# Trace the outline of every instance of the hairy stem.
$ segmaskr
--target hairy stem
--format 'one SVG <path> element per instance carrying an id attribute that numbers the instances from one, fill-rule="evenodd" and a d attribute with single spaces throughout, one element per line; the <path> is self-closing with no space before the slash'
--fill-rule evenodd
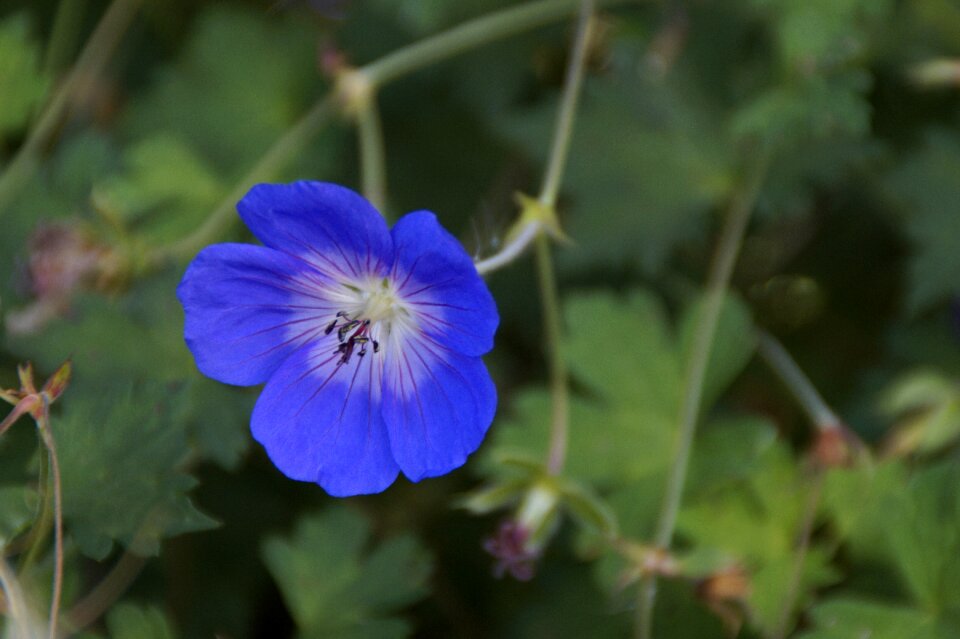
<path id="1" fill-rule="evenodd" d="M 363 194 L 382 215 L 386 216 L 387 185 L 384 141 L 376 94 L 372 93 L 365 101 L 357 114 L 357 128 L 360 146 L 360 153 L 362 188 Z"/>
<path id="2" fill-rule="evenodd" d="M 531 221 L 523 226 L 515 235 L 509 243 L 505 245 L 496 254 L 474 263 L 479 274 L 484 275 L 499 269 L 517 259 L 536 238 L 541 233 L 542 225 L 536 221 Z"/>
<path id="3" fill-rule="evenodd" d="M 100 75 L 110 56 L 133 19 L 142 0 L 114 0 L 102 17 L 70 72 L 52 96 L 25 140 L 0 176 L 0 216 L 4 213 L 21 188 L 33 175 L 39 164 L 43 149 L 51 140 L 74 100 L 86 92 L 96 77 Z"/>
<path id="4" fill-rule="evenodd" d="M 50 459 L 51 475 L 53 490 L 54 502 L 54 565 L 53 588 L 49 615 L 48 634 L 48 639 L 57 639 L 57 626 L 62 593 L 64 560 L 63 533 L 62 487 L 60 469 L 55 440 L 49 421 L 49 403 L 44 393 L 43 398 L 43 411 L 37 423 Z"/>
<path id="5" fill-rule="evenodd" d="M 671 545 L 684 489 L 699 414 L 705 376 L 723 302 L 748 222 L 768 164 L 766 152 L 754 157 L 754 164 L 748 171 L 744 185 L 736 192 L 729 207 L 710 269 L 703 304 L 700 308 L 694 331 L 692 347 L 684 374 L 681 402 L 678 419 L 678 438 L 672 465 L 669 472 L 654 542 L 659 549 L 668 550 Z M 645 639 L 652 638 L 652 624 L 656 595 L 656 576 L 646 574 L 640 582 L 635 636 Z"/>
<path id="6" fill-rule="evenodd" d="M 765 331 L 758 331 L 758 351 L 763 358 L 792 394 L 813 424 L 820 430 L 826 430 L 838 428 L 842 422 L 825 401 L 809 379 L 778 340 Z"/>
<path id="7" fill-rule="evenodd" d="M 549 238 L 541 232 L 536 241 L 536 261 L 542 301 L 542 308 L 548 358 L 551 395 L 551 427 L 547 462 L 548 472 L 559 475 L 565 462 L 569 427 L 569 390 L 567 365 L 562 351 L 562 328 L 558 289 L 552 261 Z M 564 88 L 546 172 L 538 200 L 544 208 L 552 210 L 555 205 L 565 165 L 585 68 L 586 56 L 595 6 L 595 0 L 583 0 L 580 8 L 572 55 L 567 69 Z"/>

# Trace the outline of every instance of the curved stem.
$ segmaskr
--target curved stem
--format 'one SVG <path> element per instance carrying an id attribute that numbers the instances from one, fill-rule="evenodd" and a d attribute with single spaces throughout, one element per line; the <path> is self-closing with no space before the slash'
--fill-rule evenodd
<path id="1" fill-rule="evenodd" d="M 839 428 L 842 422 L 825 401 L 806 375 L 778 340 L 766 331 L 758 331 L 758 352 L 791 392 L 812 423 L 821 431 Z"/>
<path id="2" fill-rule="evenodd" d="M 371 93 L 365 101 L 357 114 L 357 125 L 360 147 L 361 177 L 363 194 L 383 216 L 387 217 L 386 206 L 387 192 L 386 169 L 383 132 L 375 93 Z"/>
<path id="3" fill-rule="evenodd" d="M 66 616 L 66 622 L 69 626 L 71 632 L 78 632 L 93 624 L 126 591 L 136 578 L 146 563 L 147 559 L 131 553 L 126 550 L 107 575 L 82 599 L 74 605 Z"/>
<path id="4" fill-rule="evenodd" d="M 327 95 L 277 141 L 221 202 L 202 224 L 189 235 L 170 245 L 159 249 L 148 255 L 144 267 L 149 268 L 157 267 L 168 261 L 186 260 L 192 257 L 206 245 L 219 237 L 234 221 L 236 204 L 253 184 L 270 178 L 294 156 L 304 148 L 312 137 L 317 134 L 335 112 L 335 98 L 331 95 Z"/>
<path id="5" fill-rule="evenodd" d="M 655 546 L 667 550 L 671 545 L 681 502 L 700 409 L 704 380 L 723 302 L 747 225 L 768 165 L 767 154 L 761 151 L 754 159 L 754 164 L 748 172 L 744 186 L 735 194 L 729 208 L 710 270 L 704 299 L 695 328 L 692 347 L 684 375 L 682 397 L 678 420 L 678 441 L 673 461 L 667 480 L 663 503 L 655 534 Z M 645 575 L 640 584 L 637 616 L 636 635 L 643 639 L 652 638 L 652 623 L 656 594 L 656 578 L 652 575 Z"/>
<path id="6" fill-rule="evenodd" d="M 51 599 L 48 630 L 48 639 L 57 639 L 57 626 L 62 592 L 64 559 L 63 536 L 62 487 L 60 469 L 55 440 L 49 421 L 49 404 L 45 393 L 43 399 L 43 407 L 38 426 L 50 458 L 51 476 L 53 486 L 54 504 L 54 560 L 53 592 Z"/>
<path id="7" fill-rule="evenodd" d="M 569 14 L 580 4 L 580 0 L 540 0 L 496 12 L 473 20 L 444 32 L 400 49 L 362 68 L 374 85 L 380 86 L 429 65 L 498 39 L 504 38 L 547 23 Z M 627 0 L 606 0 L 605 4 L 613 4 Z"/>
<path id="8" fill-rule="evenodd" d="M 47 145 L 76 97 L 86 91 L 101 71 L 132 20 L 142 0 L 114 0 L 102 17 L 70 72 L 48 102 L 37 122 L 0 177 L 0 216 L 4 212 L 23 184 L 30 179 L 38 166 L 43 147 Z"/>
<path id="9" fill-rule="evenodd" d="M 548 356 L 551 396 L 551 425 L 547 464 L 550 474 L 559 474 L 565 462 L 569 427 L 569 402 L 568 371 L 562 349 L 562 328 L 558 289 L 552 261 L 549 238 L 540 233 L 536 241 L 536 259 Z M 555 204 L 565 165 L 585 68 L 586 55 L 595 7 L 595 0 L 583 0 L 580 7 L 573 50 L 567 70 L 563 93 L 544 181 L 538 200 L 545 208 L 552 210 Z"/>
<path id="10" fill-rule="evenodd" d="M 510 263 L 519 257 L 540 233 L 543 225 L 536 221 L 531 221 L 523 226 L 515 235 L 513 239 L 495 254 L 482 260 L 475 262 L 476 269 L 480 275 L 488 274 Z"/>
<path id="11" fill-rule="evenodd" d="M 0 556 L 0 586 L 5 596 L 9 611 L 9 616 L 17 630 L 13 636 L 19 639 L 32 639 L 36 636 L 33 631 L 34 625 L 22 590 L 14 572 L 4 559 Z"/>
<path id="12" fill-rule="evenodd" d="M 489 43 L 549 23 L 566 15 L 578 5 L 578 0 L 539 0 L 523 5 L 503 10 L 475 19 L 436 35 L 402 48 L 356 70 L 375 89 L 426 66 Z M 152 252 L 145 261 L 144 268 L 154 268 L 168 261 L 187 259 L 226 230 L 234 220 L 234 205 L 253 183 L 269 178 L 316 135 L 334 111 L 334 97 L 329 94 L 317 103 L 305 117 L 292 128 L 277 142 L 196 231 L 172 245 Z M 624 3 L 628 0 L 603 0 L 604 4 Z"/>
<path id="13" fill-rule="evenodd" d="M 584 0 L 581 5 L 573 52 L 566 73 L 565 84 L 550 156 L 539 200 L 546 207 L 552 209 L 555 205 L 566 164 L 576 111 L 585 70 L 587 53 L 595 5 L 595 0 Z"/>

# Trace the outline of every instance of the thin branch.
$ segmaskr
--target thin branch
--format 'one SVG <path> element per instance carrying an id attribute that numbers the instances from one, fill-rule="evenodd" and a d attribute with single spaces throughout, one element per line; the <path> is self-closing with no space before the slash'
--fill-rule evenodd
<path id="1" fill-rule="evenodd" d="M 535 248 L 539 287 L 541 292 L 544 329 L 548 356 L 551 396 L 551 426 L 547 462 L 548 472 L 559 475 L 565 462 L 569 435 L 569 390 L 567 365 L 562 351 L 562 330 L 558 288 L 552 260 L 549 237 L 541 233 L 537 236 Z M 541 192 L 538 199 L 544 209 L 552 211 L 555 205 L 565 165 L 584 73 L 587 52 L 595 8 L 595 0 L 583 0 L 580 6 L 573 50 L 568 67 L 550 154 Z"/>
<path id="2" fill-rule="evenodd" d="M 142 0 L 114 0 L 105 12 L 71 70 L 47 104 L 34 127 L 30 131 L 26 139 L 0 176 L 0 215 L 2 215 L 23 184 L 30 179 L 38 166 L 43 148 L 48 144 L 76 98 L 86 92 L 96 77 L 100 75 L 115 48 L 131 23 Z"/>
<path id="3" fill-rule="evenodd" d="M 821 431 L 839 428 L 843 422 L 823 399 L 813 384 L 778 340 L 766 331 L 758 331 L 758 352 L 791 392 L 812 423 Z"/>
<path id="4" fill-rule="evenodd" d="M 704 381 L 724 299 L 747 225 L 768 166 L 767 153 L 761 152 L 753 158 L 754 165 L 748 171 L 744 185 L 736 192 L 729 208 L 710 270 L 703 304 L 696 322 L 692 348 L 685 370 L 682 397 L 678 419 L 678 434 L 677 447 L 667 480 L 662 508 L 655 533 L 655 546 L 665 550 L 670 548 L 682 499 L 702 397 Z M 637 616 L 636 635 L 642 639 L 650 639 L 652 635 L 652 624 L 656 595 L 656 578 L 652 575 L 645 575 L 640 584 Z"/>
<path id="5" fill-rule="evenodd" d="M 495 254 L 474 263 L 479 274 L 485 275 L 499 269 L 517 259 L 529 246 L 542 230 L 542 225 L 536 221 L 531 221 L 523 226 L 511 241 Z"/>
<path id="6" fill-rule="evenodd" d="M 156 250 L 147 257 L 145 268 L 157 267 L 169 261 L 177 261 L 190 259 L 202 248 L 219 237 L 235 220 L 235 205 L 246 193 L 253 184 L 269 179 L 293 157 L 303 149 L 335 113 L 335 100 L 332 93 L 316 103 L 310 111 L 280 138 L 274 144 L 249 172 L 242 178 L 203 223 L 189 235 L 166 247 Z"/>
<path id="7" fill-rule="evenodd" d="M 776 628 L 772 634 L 770 639 L 784 639 L 788 633 L 793 611 L 799 596 L 805 561 L 808 554 L 817 513 L 824 486 L 825 469 L 821 467 L 816 467 L 814 479 L 809 492 L 800 524 L 800 531 L 796 555 L 790 578 L 788 590 L 784 597 Z"/>
<path id="8" fill-rule="evenodd" d="M 0 587 L 3 591 L 7 602 L 9 615 L 17 630 L 13 636 L 19 639 L 32 639 L 37 636 L 35 632 L 36 626 L 21 587 L 14 571 L 4 559 L 0 556 Z"/>
<path id="9" fill-rule="evenodd" d="M 57 639 L 57 626 L 62 593 L 64 560 L 63 539 L 63 520 L 61 475 L 55 440 L 49 421 L 49 404 L 46 394 L 42 394 L 43 402 L 42 414 L 37 422 L 50 458 L 51 472 L 54 500 L 54 564 L 53 591 L 51 600 L 48 633 L 49 639 Z"/>
<path id="10" fill-rule="evenodd" d="M 107 575 L 82 599 L 73 606 L 65 617 L 71 632 L 79 632 L 97 621 L 122 595 L 127 590 L 137 577 L 145 565 L 147 560 L 126 550 Z"/>
<path id="11" fill-rule="evenodd" d="M 362 68 L 374 85 L 381 86 L 426 66 L 494 41 L 543 25 L 567 15 L 580 5 L 579 0 L 540 0 L 492 13 L 470 21 L 439 34 L 400 49 Z M 606 0 L 601 3 L 607 5 L 624 3 L 628 0 Z"/>
<path id="12" fill-rule="evenodd" d="M 384 217 L 386 217 L 387 187 L 385 153 L 383 131 L 375 92 L 371 92 L 369 96 L 365 99 L 357 114 L 357 128 L 360 146 L 360 153 L 362 188 L 364 195 Z"/>
<path id="13" fill-rule="evenodd" d="M 474 48 L 547 24 L 568 14 L 578 5 L 578 0 L 540 0 L 502 10 L 486 15 L 399 49 L 354 71 L 358 74 L 364 76 L 374 90 L 428 65 L 437 63 Z M 200 227 L 188 236 L 170 246 L 162 248 L 148 255 L 143 265 L 145 269 L 156 268 L 170 261 L 189 259 L 207 244 L 224 232 L 234 221 L 234 205 L 254 183 L 268 179 L 302 149 L 321 129 L 335 110 L 335 98 L 328 94 L 312 107 L 310 111 L 268 150 L 266 154 L 237 185 Z M 602 0 L 605 5 L 624 4 L 628 0 Z"/>

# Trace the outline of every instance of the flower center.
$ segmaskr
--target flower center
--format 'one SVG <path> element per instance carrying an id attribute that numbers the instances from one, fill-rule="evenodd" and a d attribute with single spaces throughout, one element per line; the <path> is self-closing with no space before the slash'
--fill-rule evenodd
<path id="1" fill-rule="evenodd" d="M 344 284 L 354 296 L 326 327 L 325 334 L 331 335 L 335 330 L 339 344 L 334 353 L 341 355 L 339 364 L 347 364 L 355 353 L 360 358 L 366 355 L 370 346 L 375 354 L 380 352 L 380 340 L 395 339 L 394 329 L 410 325 L 412 320 L 409 312 L 387 278 L 380 280 L 373 280 L 361 287 Z"/>
<path id="2" fill-rule="evenodd" d="M 388 281 L 384 279 L 380 286 L 365 294 L 362 309 L 358 314 L 372 322 L 387 321 L 393 318 L 398 304 L 397 298 Z"/>

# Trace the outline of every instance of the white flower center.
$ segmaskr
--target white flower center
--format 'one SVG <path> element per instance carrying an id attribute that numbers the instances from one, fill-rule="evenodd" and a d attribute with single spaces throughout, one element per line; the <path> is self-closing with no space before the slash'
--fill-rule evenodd
<path id="1" fill-rule="evenodd" d="M 379 285 L 375 284 L 368 290 L 362 291 L 356 312 L 356 316 L 368 320 L 372 323 L 377 323 L 382 321 L 389 322 L 398 314 L 406 312 L 387 278 L 383 278 Z"/>

